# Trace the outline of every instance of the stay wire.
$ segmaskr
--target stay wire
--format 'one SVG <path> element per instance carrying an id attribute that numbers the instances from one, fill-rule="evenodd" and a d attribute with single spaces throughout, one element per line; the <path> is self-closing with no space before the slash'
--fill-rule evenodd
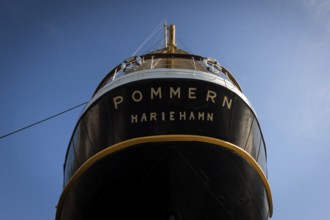
<path id="1" fill-rule="evenodd" d="M 159 40 L 153 45 L 152 46 L 142 53 L 143 54 L 149 53 L 155 50 L 161 49 L 161 46 L 158 45 L 161 45 L 164 40 L 162 39 L 161 39 Z"/>
<path id="2" fill-rule="evenodd" d="M 0 139 L 2 139 L 6 137 L 10 136 L 14 134 L 27 129 L 39 124 L 56 117 L 73 110 L 77 108 L 87 104 L 89 102 L 86 102 L 82 103 L 78 105 L 71 108 L 65 110 L 61 112 L 54 115 L 48 117 L 44 119 L 29 125 L 24 127 L 11 132 L 4 135 L 0 136 Z"/>
<path id="3" fill-rule="evenodd" d="M 192 54 L 194 53 L 190 50 L 191 49 L 187 47 L 189 46 L 186 46 L 184 42 L 178 37 L 176 38 L 181 42 L 179 43 L 183 43 L 182 44 L 185 48 L 183 49 L 189 50 L 187 51 Z"/>
<path id="4" fill-rule="evenodd" d="M 156 27 L 149 35 L 141 44 L 132 55 L 133 56 L 135 56 L 142 47 L 152 38 L 155 34 L 161 30 L 161 26 L 163 22 L 163 21 L 156 26 Z"/>

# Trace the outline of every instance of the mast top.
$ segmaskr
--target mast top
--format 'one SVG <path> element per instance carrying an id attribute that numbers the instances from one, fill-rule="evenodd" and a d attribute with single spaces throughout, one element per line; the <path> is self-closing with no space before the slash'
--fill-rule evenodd
<path id="1" fill-rule="evenodd" d="M 164 38 L 165 46 L 169 53 L 174 53 L 177 48 L 176 42 L 175 31 L 175 25 L 171 24 L 168 28 L 165 21 L 164 26 Z M 170 39 L 167 39 L 168 38 Z"/>

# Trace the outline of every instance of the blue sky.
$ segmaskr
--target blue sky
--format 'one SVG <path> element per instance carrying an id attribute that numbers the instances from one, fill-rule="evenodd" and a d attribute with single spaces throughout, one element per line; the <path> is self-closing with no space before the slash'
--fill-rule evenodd
<path id="1" fill-rule="evenodd" d="M 330 114 L 330 0 L 294 0 L 210 1 L 133 1 L 80 1 L 0 0 L 0 136 L 7 133 L 89 100 L 98 83 L 113 67 L 132 55 L 154 28 L 163 20 L 177 25 L 178 46 L 196 54 L 215 58 L 234 75 L 257 111 L 268 149 L 268 159 L 269 181 L 272 189 L 274 206 L 273 220 L 294 219 L 329 219 L 330 177 L 330 148 L 329 144 Z M 24 131 L 0 140 L 0 219 L 54 219 L 57 204 L 62 188 L 63 175 L 62 168 L 68 142 L 81 110 L 77 109 L 66 114 Z M 148 45 L 138 53 L 147 52 Z"/>

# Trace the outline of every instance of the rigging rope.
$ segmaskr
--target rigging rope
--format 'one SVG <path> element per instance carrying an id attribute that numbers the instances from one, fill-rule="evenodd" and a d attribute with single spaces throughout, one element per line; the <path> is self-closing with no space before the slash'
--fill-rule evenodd
<path id="1" fill-rule="evenodd" d="M 185 50 L 188 50 L 189 53 L 193 54 L 193 53 L 184 43 L 178 36 L 177 38 L 180 42 L 181 44 L 182 42 L 182 46 L 183 45 Z"/>
<path id="2" fill-rule="evenodd" d="M 0 139 L 4 138 L 19 132 L 29 128 L 46 121 L 51 119 L 68 112 L 73 110 L 77 108 L 87 104 L 89 102 L 85 102 L 83 103 L 82 103 L 78 105 L 71 108 L 65 110 L 61 112 L 54 115 L 48 117 L 44 119 L 29 125 L 24 127 L 11 132 L 1 136 L 0 135 Z"/>
<path id="3" fill-rule="evenodd" d="M 73 110 L 77 108 L 87 104 L 89 102 L 85 102 L 78 105 L 51 116 L 48 117 L 44 119 L 34 123 L 26 126 L 22 128 L 18 129 L 4 135 L 0 136 L 0 139 L 7 137 L 24 130 L 39 124 L 56 117 Z M 142 43 L 133 54 L 132 56 L 135 56 L 138 51 L 150 40 L 158 33 L 163 25 L 164 21 L 161 21 L 149 35 Z M 159 42 L 165 40 L 163 39 L 162 39 L 158 41 L 150 48 L 154 48 Z M 187 48 L 189 52 L 191 52 L 189 48 L 184 44 L 182 40 L 178 38 L 181 43 Z"/>
<path id="4" fill-rule="evenodd" d="M 149 52 L 153 51 L 157 49 L 160 49 L 162 44 L 164 40 L 162 39 L 161 39 L 158 41 L 152 46 L 143 52 L 142 54 L 151 53 Z"/>
<path id="5" fill-rule="evenodd" d="M 156 33 L 160 31 L 161 27 L 162 27 L 163 21 L 161 21 L 161 23 L 156 26 L 156 27 L 149 35 L 136 50 L 132 55 L 133 56 L 135 56 L 140 49 L 153 37 Z"/>

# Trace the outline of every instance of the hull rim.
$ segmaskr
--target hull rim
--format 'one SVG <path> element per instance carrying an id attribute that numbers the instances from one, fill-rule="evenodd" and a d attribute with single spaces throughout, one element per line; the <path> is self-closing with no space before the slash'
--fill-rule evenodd
<path id="1" fill-rule="evenodd" d="M 79 177 L 90 167 L 98 161 L 103 158 L 111 154 L 116 152 L 133 146 L 139 144 L 147 143 L 164 142 L 199 142 L 212 144 L 230 151 L 240 156 L 244 159 L 256 170 L 260 177 L 264 185 L 266 191 L 269 208 L 269 216 L 272 217 L 273 210 L 273 206 L 271 190 L 267 178 L 262 169 L 252 156 L 251 156 L 245 151 L 236 145 L 226 141 L 220 139 L 204 136 L 195 135 L 177 134 L 169 134 L 165 135 L 160 135 L 140 137 L 126 140 L 115 144 L 104 149 L 91 157 L 81 165 L 78 169 L 70 179 L 67 184 L 64 188 L 61 195 L 57 206 L 56 217 L 57 220 L 60 220 L 63 206 L 67 195 L 69 191 Z"/>
<path id="2" fill-rule="evenodd" d="M 185 79 L 198 80 L 213 83 L 226 88 L 236 94 L 251 108 L 256 116 L 256 112 L 254 109 L 252 104 L 249 100 L 237 87 L 227 80 L 215 75 L 210 75 L 210 73 L 205 72 L 196 70 L 178 69 L 146 69 L 148 70 L 143 70 L 135 72 L 119 77 L 115 79 L 109 83 L 104 85 L 92 98 L 86 106 L 83 112 L 84 112 L 96 101 L 100 98 L 106 93 L 113 89 L 126 84 L 137 81 L 144 80 L 160 79 L 164 78 L 169 79 L 169 78 L 178 79 Z"/>

